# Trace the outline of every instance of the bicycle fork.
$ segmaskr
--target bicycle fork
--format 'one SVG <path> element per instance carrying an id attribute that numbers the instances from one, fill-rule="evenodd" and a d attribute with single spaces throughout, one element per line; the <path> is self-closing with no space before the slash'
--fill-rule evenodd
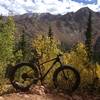
<path id="1" fill-rule="evenodd" d="M 62 72 L 65 79 L 67 80 L 68 79 L 65 74 L 64 69 Z M 63 67 L 62 63 L 61 62 L 60 60 L 59 62 L 61 67 Z"/>

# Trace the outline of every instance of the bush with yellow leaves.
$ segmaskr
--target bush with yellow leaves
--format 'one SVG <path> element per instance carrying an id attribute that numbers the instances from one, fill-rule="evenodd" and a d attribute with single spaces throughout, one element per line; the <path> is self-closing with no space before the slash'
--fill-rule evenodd
<path id="1" fill-rule="evenodd" d="M 75 66 L 77 66 L 75 67 L 79 70 L 81 70 L 81 68 L 85 68 L 87 66 L 85 65 L 89 63 L 88 60 L 88 55 L 87 54 L 85 45 L 82 43 L 78 43 L 68 52 L 64 53 L 64 58 L 63 56 L 64 60 L 64 63 L 67 64 L 71 64 Z"/>
<path id="2" fill-rule="evenodd" d="M 48 36 L 44 35 L 46 36 L 42 35 L 38 35 L 33 41 L 32 46 L 33 44 L 33 48 L 35 48 L 38 54 L 42 56 L 41 57 L 39 60 L 39 63 L 42 63 L 51 59 L 57 56 L 57 54 L 61 53 L 61 50 L 59 48 L 60 42 L 53 37 L 52 38 Z M 51 81 L 53 73 L 55 69 L 56 68 L 57 68 L 58 64 L 55 66 L 55 68 L 53 68 L 49 74 L 47 76 L 45 80 L 45 82 L 49 84 L 49 83 L 53 83 Z M 51 62 L 53 61 L 49 62 L 45 64 L 43 65 L 45 66 L 41 66 L 42 71 L 42 75 L 43 74 L 49 69 L 53 62 Z"/>
<path id="3" fill-rule="evenodd" d="M 79 43 L 75 45 L 70 51 L 65 53 L 63 57 L 63 60 L 65 64 L 70 64 L 74 66 L 72 67 L 74 67 L 80 72 L 81 80 L 81 86 L 85 86 L 91 84 L 95 84 L 93 83 L 95 78 L 96 77 L 100 77 L 99 70 L 100 72 L 100 67 L 97 67 L 100 65 L 90 62 L 89 63 L 88 53 L 87 55 L 86 46 L 83 44 L 85 43 Z"/>

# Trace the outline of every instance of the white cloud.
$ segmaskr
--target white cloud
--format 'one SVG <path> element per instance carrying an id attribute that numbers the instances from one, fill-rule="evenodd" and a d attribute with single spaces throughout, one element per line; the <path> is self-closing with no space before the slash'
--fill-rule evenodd
<path id="1" fill-rule="evenodd" d="M 86 6 L 91 8 L 92 10 L 97 11 L 97 10 L 100 11 L 100 0 L 98 0 L 98 4 L 97 5 L 93 4 L 89 4 L 85 5 L 84 4 L 75 2 L 71 0 L 34 0 L 34 3 L 33 1 L 32 3 L 33 0 L 0 0 L 0 9 L 1 7 L 0 13 L 5 14 L 3 13 L 8 13 L 8 10 L 12 11 L 12 12 L 21 14 L 29 12 L 42 13 L 48 12 L 54 14 L 64 14 L 68 12 L 74 11 L 74 12 L 81 8 L 82 7 L 86 7 Z"/>

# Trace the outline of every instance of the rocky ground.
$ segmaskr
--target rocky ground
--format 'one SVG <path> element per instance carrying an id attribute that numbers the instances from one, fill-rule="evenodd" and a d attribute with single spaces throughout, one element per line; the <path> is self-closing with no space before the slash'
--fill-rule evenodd
<path id="1" fill-rule="evenodd" d="M 98 95 L 99 96 L 87 95 L 82 95 L 84 94 L 80 95 L 77 95 L 75 94 L 71 96 L 69 95 L 56 94 L 58 95 L 52 94 L 47 94 L 43 95 L 33 94 L 19 93 L 13 93 L 11 94 L 7 94 L 3 96 L 0 96 L 0 100 L 100 100 L 100 96 Z"/>
<path id="2" fill-rule="evenodd" d="M 46 89 L 42 86 L 35 86 L 35 87 L 31 89 L 32 90 L 26 93 L 24 92 L 16 92 L 18 93 L 15 92 L 11 93 L 7 93 L 3 95 L 0 96 L 0 100 L 100 100 L 100 95 L 98 94 L 92 94 L 94 93 L 90 94 L 85 92 L 81 93 L 82 92 L 77 92 L 70 94 L 66 94 L 60 93 L 53 91 L 49 91 L 51 90 Z"/>

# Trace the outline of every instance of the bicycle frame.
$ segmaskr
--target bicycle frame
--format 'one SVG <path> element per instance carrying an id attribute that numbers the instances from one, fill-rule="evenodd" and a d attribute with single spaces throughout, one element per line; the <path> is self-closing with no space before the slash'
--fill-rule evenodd
<path id="1" fill-rule="evenodd" d="M 57 62 L 60 64 L 61 67 L 62 64 L 59 57 L 57 57 L 52 59 L 51 59 L 42 63 L 37 65 L 38 68 L 40 73 L 39 72 L 40 75 L 39 80 L 43 81 L 44 79 L 54 66 Z M 42 72 L 40 67 L 49 62 L 52 62 L 50 61 L 54 61 L 49 69 L 45 72 L 43 76 L 42 77 Z"/>

